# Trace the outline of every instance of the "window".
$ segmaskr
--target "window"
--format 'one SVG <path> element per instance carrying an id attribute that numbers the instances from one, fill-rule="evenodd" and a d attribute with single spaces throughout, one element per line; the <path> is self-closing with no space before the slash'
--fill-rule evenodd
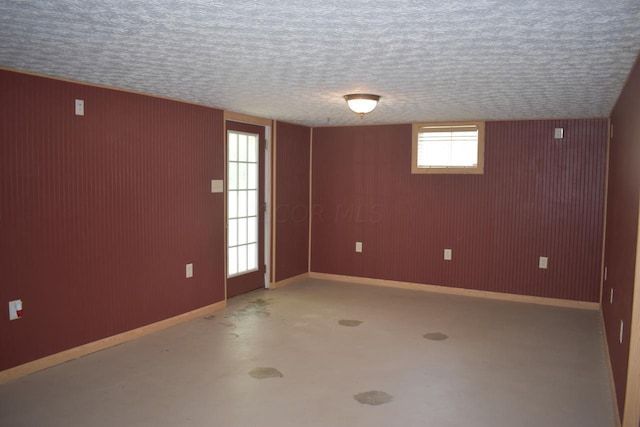
<path id="1" fill-rule="evenodd" d="M 413 123 L 412 160 L 412 173 L 417 174 L 483 174 L 484 148 L 484 122 L 460 122 L 456 123 Z"/>
<path id="2" fill-rule="evenodd" d="M 227 202 L 228 216 L 228 271 L 228 277 L 234 276 L 258 270 L 258 178 L 258 135 L 232 131 L 228 131 L 228 198 Z"/>

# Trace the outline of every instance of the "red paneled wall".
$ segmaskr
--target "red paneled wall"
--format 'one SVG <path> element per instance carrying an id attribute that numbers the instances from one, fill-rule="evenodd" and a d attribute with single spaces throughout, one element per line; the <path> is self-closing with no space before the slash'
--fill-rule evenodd
<path id="1" fill-rule="evenodd" d="M 610 155 L 607 209 L 607 228 L 605 248 L 605 265 L 607 269 L 607 278 L 604 284 L 602 309 L 606 328 L 609 350 L 615 382 L 619 410 L 622 416 L 624 404 L 630 339 L 629 333 L 631 324 L 637 237 L 640 180 L 640 65 L 636 63 L 612 113 L 613 136 L 610 145 Z M 625 325 L 623 343 L 619 341 L 621 319 Z M 614 302 L 610 303 L 610 289 L 614 289 Z"/>
<path id="2" fill-rule="evenodd" d="M 607 119 L 579 120 L 491 122 L 486 123 L 485 175 L 411 175 L 411 125 L 404 125 L 314 128 L 312 192 L 313 198 L 311 271 L 499 292 L 599 302 L 607 139 Z M 548 270 L 538 269 L 538 256 L 549 257 Z M 554 140 L 554 127 L 564 127 L 565 139 Z M 453 249 L 452 261 L 443 261 L 444 248 Z M 363 241 L 363 253 L 355 253 L 355 241 Z"/>
<path id="3" fill-rule="evenodd" d="M 210 180 L 224 177 L 223 111 L 176 102 L 0 70 L 0 257 L 0 302 L 6 311 L 7 301 L 20 298 L 24 301 L 24 319 L 9 322 L 6 312 L 0 318 L 0 370 L 224 300 L 224 221 L 223 194 L 210 194 Z M 74 101 L 77 97 L 85 101 L 85 116 L 74 116 Z M 194 263 L 194 278 L 185 279 L 185 263 Z"/>
<path id="4" fill-rule="evenodd" d="M 276 207 L 275 211 L 276 227 L 275 235 L 276 239 L 275 280 L 280 281 L 304 273 L 308 272 L 309 224 L 309 178 L 311 129 L 307 127 L 280 122 L 276 122 L 276 129 L 277 142 L 276 147 Z"/>

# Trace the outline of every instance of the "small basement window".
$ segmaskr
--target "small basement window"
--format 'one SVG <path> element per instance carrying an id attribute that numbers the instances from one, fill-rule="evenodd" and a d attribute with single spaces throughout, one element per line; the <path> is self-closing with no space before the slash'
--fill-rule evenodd
<path id="1" fill-rule="evenodd" d="M 484 152 L 484 122 L 459 122 L 455 123 L 413 123 L 412 160 L 412 173 L 417 174 L 483 174 Z"/>

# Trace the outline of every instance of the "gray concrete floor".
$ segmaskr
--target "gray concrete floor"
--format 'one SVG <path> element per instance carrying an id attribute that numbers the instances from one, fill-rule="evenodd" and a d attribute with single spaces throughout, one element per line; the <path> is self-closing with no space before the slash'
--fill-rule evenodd
<path id="1" fill-rule="evenodd" d="M 553 426 L 608 427 L 614 424 L 599 312 L 541 306 L 314 280 L 309 280 L 277 290 L 259 290 L 230 300 L 227 309 L 121 345 L 0 385 L 0 426 L 338 426 Z M 283 376 L 256 379 L 254 368 L 276 368 Z M 375 390 L 373 405 L 358 402 L 353 396 Z M 340 320 L 362 321 L 356 326 L 341 326 Z M 389 395 L 391 401 L 376 400 Z"/>

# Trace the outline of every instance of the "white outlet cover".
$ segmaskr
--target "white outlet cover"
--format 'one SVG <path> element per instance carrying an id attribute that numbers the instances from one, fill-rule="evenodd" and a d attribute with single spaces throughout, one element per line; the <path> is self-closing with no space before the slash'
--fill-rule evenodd
<path id="1" fill-rule="evenodd" d="M 547 269 L 548 265 L 548 258 L 543 256 L 542 255 L 539 259 L 539 268 L 542 269 Z"/>
<path id="2" fill-rule="evenodd" d="M 557 139 L 563 139 L 564 135 L 563 128 L 555 128 L 554 133 L 554 138 Z"/>
<path id="3" fill-rule="evenodd" d="M 187 264 L 186 265 L 186 278 L 192 278 L 193 276 L 193 264 L 191 263 Z"/>
<path id="4" fill-rule="evenodd" d="M 75 102 L 75 114 L 79 116 L 84 116 L 84 101 L 80 99 L 76 99 Z"/>
<path id="5" fill-rule="evenodd" d="M 355 252 L 360 253 L 362 253 L 362 242 L 356 242 L 355 245 Z"/>
<path id="6" fill-rule="evenodd" d="M 452 249 L 444 249 L 444 260 L 452 260 Z"/>
<path id="7" fill-rule="evenodd" d="M 17 313 L 18 310 L 22 310 L 22 300 L 13 300 L 8 303 L 9 309 L 9 319 L 11 320 L 15 320 L 20 319 L 20 318 Z"/>

